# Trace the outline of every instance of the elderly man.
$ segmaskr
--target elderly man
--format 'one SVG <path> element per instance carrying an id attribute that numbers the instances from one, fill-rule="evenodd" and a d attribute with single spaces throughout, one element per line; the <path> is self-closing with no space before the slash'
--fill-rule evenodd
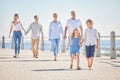
<path id="1" fill-rule="evenodd" d="M 68 20 L 66 24 L 65 30 L 64 33 L 64 39 L 66 39 L 66 34 L 68 30 L 68 38 L 70 42 L 70 37 L 74 29 L 76 28 L 80 29 L 81 35 L 82 37 L 83 33 L 83 30 L 81 21 L 78 19 L 76 19 L 76 16 L 75 11 L 71 11 L 71 18 L 69 19 Z M 71 54 L 70 53 L 70 55 L 71 55 Z"/>

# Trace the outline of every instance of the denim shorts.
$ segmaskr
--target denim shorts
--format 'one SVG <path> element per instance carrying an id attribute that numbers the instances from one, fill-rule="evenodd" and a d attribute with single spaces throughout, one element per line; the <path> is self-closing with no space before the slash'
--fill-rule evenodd
<path id="1" fill-rule="evenodd" d="M 85 46 L 86 53 L 86 57 L 89 58 L 94 57 L 95 49 L 95 45 L 88 45 L 90 46 Z"/>

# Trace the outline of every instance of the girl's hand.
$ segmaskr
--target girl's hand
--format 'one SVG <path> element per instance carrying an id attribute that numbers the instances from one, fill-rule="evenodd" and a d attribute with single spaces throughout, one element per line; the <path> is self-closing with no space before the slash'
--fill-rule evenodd
<path id="1" fill-rule="evenodd" d="M 82 47 L 82 43 L 80 43 L 80 47 Z"/>
<path id="2" fill-rule="evenodd" d="M 68 47 L 65 49 L 68 50 Z"/>

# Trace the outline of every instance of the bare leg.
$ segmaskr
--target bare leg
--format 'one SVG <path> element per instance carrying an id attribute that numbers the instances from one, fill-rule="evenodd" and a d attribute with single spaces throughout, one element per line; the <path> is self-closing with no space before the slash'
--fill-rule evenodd
<path id="1" fill-rule="evenodd" d="M 91 63 L 90 59 L 92 58 L 87 58 L 88 66 L 89 69 L 91 69 Z"/>
<path id="2" fill-rule="evenodd" d="M 72 54 L 71 61 L 70 69 L 72 69 L 74 58 L 74 54 Z"/>
<path id="3" fill-rule="evenodd" d="M 79 54 L 76 54 L 76 55 L 77 67 L 79 67 Z"/>
<path id="4" fill-rule="evenodd" d="M 77 70 L 78 70 L 82 69 L 79 67 L 79 54 L 76 54 L 76 58 L 77 64 Z"/>
<path id="5" fill-rule="evenodd" d="M 90 60 L 90 69 L 92 67 L 93 63 L 93 57 L 91 57 Z"/>

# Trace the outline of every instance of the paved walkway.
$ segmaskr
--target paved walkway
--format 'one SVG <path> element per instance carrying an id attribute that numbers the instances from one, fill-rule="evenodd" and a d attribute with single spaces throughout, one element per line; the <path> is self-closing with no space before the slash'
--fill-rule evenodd
<path id="1" fill-rule="evenodd" d="M 120 80 L 120 58 L 115 59 L 117 60 L 112 60 L 108 58 L 110 57 L 105 57 L 103 56 L 99 58 L 95 58 L 95 60 L 93 70 L 88 70 L 87 67 L 85 56 L 83 55 L 80 56 L 81 60 L 79 61 L 82 63 L 80 63 L 82 70 L 77 71 L 76 68 L 76 62 L 74 65 L 74 69 L 72 70 L 69 69 L 70 61 L 69 54 L 67 53 L 60 53 L 59 56 L 59 60 L 55 62 L 54 60 L 53 62 L 53 57 L 52 52 L 48 51 L 46 51 L 40 52 L 40 57 L 37 59 L 32 58 L 32 54 L 30 50 L 22 50 L 21 53 L 21 58 L 17 59 L 14 59 L 12 56 L 14 52 L 13 50 L 9 49 L 0 49 L 0 80 Z"/>

